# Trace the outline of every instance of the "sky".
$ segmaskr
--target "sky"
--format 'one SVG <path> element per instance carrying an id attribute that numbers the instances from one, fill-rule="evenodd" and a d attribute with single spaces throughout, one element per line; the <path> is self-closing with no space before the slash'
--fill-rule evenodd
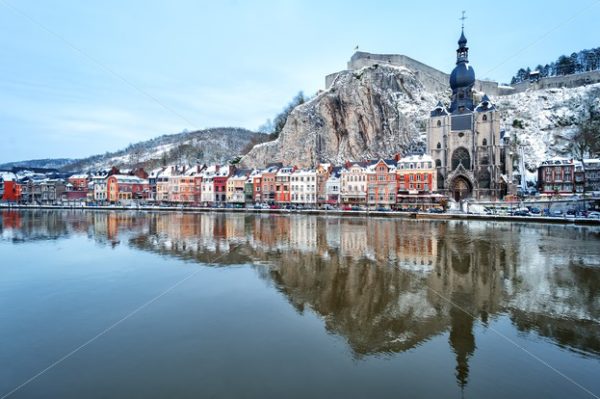
<path id="1" fill-rule="evenodd" d="M 553 62 L 559 55 L 600 46 L 600 0 L 540 1 L 466 1 L 442 2 L 273 0 L 269 1 L 133 0 L 73 1 L 0 0 L 0 162 L 47 158 L 76 158 L 118 150 L 129 144 L 167 134 L 212 127 L 231 126 L 255 129 L 282 110 L 300 89 L 309 96 L 324 88 L 325 75 L 344 69 L 356 46 L 362 51 L 406 55 L 449 73 L 454 65 L 462 9 L 466 11 L 465 30 L 470 50 L 470 61 L 478 77 L 507 83 L 518 68 Z"/>

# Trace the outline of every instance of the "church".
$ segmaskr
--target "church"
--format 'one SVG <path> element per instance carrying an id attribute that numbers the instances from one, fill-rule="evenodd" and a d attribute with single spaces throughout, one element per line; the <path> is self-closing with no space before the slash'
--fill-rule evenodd
<path id="1" fill-rule="evenodd" d="M 475 83 L 475 73 L 468 61 L 468 49 L 463 27 L 458 44 L 456 66 L 452 72 L 449 81 L 452 92 L 450 105 L 446 106 L 440 100 L 430 115 L 427 128 L 427 146 L 429 153 L 435 161 L 438 191 L 457 201 L 461 201 L 470 198 L 481 200 L 491 200 L 500 199 L 509 194 L 513 194 L 515 189 L 512 183 L 512 156 L 509 146 L 509 139 L 500 128 L 500 115 L 495 105 L 486 94 L 475 92 L 473 88 Z"/>

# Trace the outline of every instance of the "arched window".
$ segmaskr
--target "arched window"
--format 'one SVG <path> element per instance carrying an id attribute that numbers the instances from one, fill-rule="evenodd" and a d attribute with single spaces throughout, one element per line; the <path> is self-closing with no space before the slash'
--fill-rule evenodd
<path id="1" fill-rule="evenodd" d="M 453 152 L 452 157 L 452 170 L 456 169 L 461 163 L 464 169 L 470 170 L 471 166 L 471 162 L 470 155 L 467 149 L 463 147 L 459 147 Z"/>
<path id="2" fill-rule="evenodd" d="M 441 122 L 439 119 L 437 122 L 437 127 L 441 127 Z"/>
<path id="3" fill-rule="evenodd" d="M 487 170 L 483 169 L 478 173 L 477 179 L 478 178 L 479 183 L 479 187 L 482 189 L 489 189 L 490 187 L 490 174 Z"/>
<path id="4" fill-rule="evenodd" d="M 440 159 L 436 159 L 435 163 L 436 167 L 441 167 L 442 165 L 441 166 L 441 161 Z"/>
<path id="5" fill-rule="evenodd" d="M 439 141 L 437 144 L 437 149 L 441 149 L 441 144 Z"/>
<path id="6" fill-rule="evenodd" d="M 487 121 L 488 118 L 486 114 L 484 114 L 482 118 L 483 121 Z"/>
<path id="7" fill-rule="evenodd" d="M 485 146 L 487 146 L 487 139 L 484 138 L 482 141 L 482 145 Z"/>

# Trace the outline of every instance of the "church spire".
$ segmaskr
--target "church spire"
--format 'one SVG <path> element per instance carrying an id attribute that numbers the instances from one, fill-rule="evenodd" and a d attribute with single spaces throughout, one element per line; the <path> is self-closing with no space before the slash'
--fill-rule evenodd
<path id="1" fill-rule="evenodd" d="M 462 15 L 460 19 L 461 21 L 461 35 L 458 41 L 459 46 L 457 50 L 457 64 L 464 62 L 468 62 L 468 53 L 467 40 L 464 34 L 464 20 L 468 17 L 465 17 L 465 11 L 462 11 Z"/>

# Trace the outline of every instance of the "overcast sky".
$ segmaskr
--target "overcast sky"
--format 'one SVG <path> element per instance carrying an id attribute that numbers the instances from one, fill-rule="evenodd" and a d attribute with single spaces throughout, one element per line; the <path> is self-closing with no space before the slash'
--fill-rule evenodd
<path id="1" fill-rule="evenodd" d="M 518 68 L 553 61 L 561 54 L 599 46 L 600 0 L 543 1 L 467 1 L 443 2 L 353 1 L 154 1 L 144 0 L 62 1 L 0 0 L 0 162 L 41 158 L 80 157 L 119 149 L 131 143 L 169 133 L 218 126 L 237 126 L 254 129 L 273 116 L 300 90 L 310 95 L 323 88 L 325 75 L 343 69 L 358 44 L 361 51 L 404 54 L 449 73 L 455 62 L 456 42 L 460 34 L 460 13 L 466 9 L 465 32 L 469 42 L 471 63 L 478 77 L 507 82 Z"/>

